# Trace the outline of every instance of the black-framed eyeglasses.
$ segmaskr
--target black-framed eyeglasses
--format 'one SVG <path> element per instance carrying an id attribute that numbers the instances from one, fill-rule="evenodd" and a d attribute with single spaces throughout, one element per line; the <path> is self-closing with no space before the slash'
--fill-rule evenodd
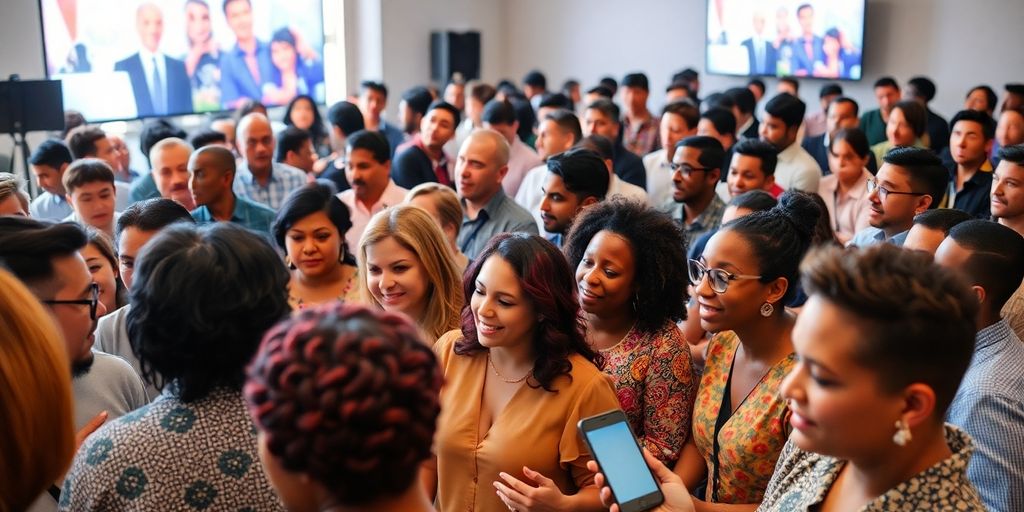
<path id="1" fill-rule="evenodd" d="M 99 287 L 97 283 L 92 283 L 90 287 L 91 293 L 91 299 L 69 300 L 42 300 L 41 302 L 45 304 L 52 305 L 64 304 L 71 305 L 88 305 L 90 309 L 90 317 L 92 320 L 96 320 L 99 300 Z"/>
<path id="2" fill-rule="evenodd" d="M 870 194 L 877 190 L 879 199 L 884 201 L 889 194 L 902 195 L 908 195 L 917 196 L 926 195 L 926 193 L 908 192 L 892 191 L 879 184 L 876 179 L 867 179 L 867 192 Z"/>
<path id="3" fill-rule="evenodd" d="M 672 162 L 668 164 L 670 168 L 673 172 L 680 172 L 683 176 L 688 176 L 694 172 L 699 171 L 708 171 L 713 170 L 713 168 L 709 168 L 693 167 L 684 163 L 680 163 Z"/>
<path id="4" fill-rule="evenodd" d="M 707 275 L 711 289 L 716 293 L 721 294 L 725 293 L 731 281 L 745 279 L 761 279 L 762 276 L 735 274 L 729 272 L 722 269 L 714 268 L 708 269 L 702 262 L 692 259 L 688 259 L 688 269 L 690 281 L 693 286 L 698 286 Z"/>

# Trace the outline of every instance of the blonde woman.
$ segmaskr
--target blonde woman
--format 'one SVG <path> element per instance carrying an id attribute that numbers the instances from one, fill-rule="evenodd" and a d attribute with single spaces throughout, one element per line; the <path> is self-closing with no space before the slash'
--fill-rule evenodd
<path id="1" fill-rule="evenodd" d="M 384 210 L 373 216 L 367 226 L 361 239 L 358 254 L 360 292 L 363 302 L 385 310 L 404 313 L 419 325 L 426 340 L 432 345 L 443 333 L 457 328 L 464 300 L 461 285 L 461 274 L 454 261 L 447 241 L 435 222 L 425 210 L 411 205 L 401 205 Z"/>
<path id="2" fill-rule="evenodd" d="M 0 270 L 0 341 L 0 414 L 0 486 L 0 511 L 24 511 L 45 490 L 61 478 L 74 455 L 75 445 L 70 379 L 70 365 L 62 339 L 49 314 L 19 280 L 4 270 Z"/>
<path id="3" fill-rule="evenodd" d="M 463 219 L 463 213 L 461 204 L 454 190 L 438 183 L 428 182 L 419 185 L 410 190 L 406 195 L 405 202 L 424 209 L 430 214 L 441 229 L 454 255 L 454 260 L 461 275 L 468 265 L 469 259 L 460 250 L 457 243 L 457 238 L 460 231 Z"/>

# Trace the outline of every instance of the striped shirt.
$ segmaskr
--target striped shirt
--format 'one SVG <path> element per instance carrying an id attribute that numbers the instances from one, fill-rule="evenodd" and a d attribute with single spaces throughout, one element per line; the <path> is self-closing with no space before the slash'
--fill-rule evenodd
<path id="1" fill-rule="evenodd" d="M 1024 511 L 1024 403 L 1024 345 L 1004 319 L 977 332 L 974 356 L 948 412 L 948 421 L 964 429 L 974 440 L 976 449 L 967 471 L 968 477 L 978 490 L 987 508 L 993 511 Z"/>
<path id="2" fill-rule="evenodd" d="M 267 206 L 274 210 L 278 210 L 286 197 L 292 190 L 302 187 L 307 181 L 307 177 L 303 171 L 282 163 L 273 162 L 269 180 L 266 186 L 261 185 L 249 169 L 246 162 L 238 166 L 233 186 L 234 191 L 237 196 L 243 197 Z"/>

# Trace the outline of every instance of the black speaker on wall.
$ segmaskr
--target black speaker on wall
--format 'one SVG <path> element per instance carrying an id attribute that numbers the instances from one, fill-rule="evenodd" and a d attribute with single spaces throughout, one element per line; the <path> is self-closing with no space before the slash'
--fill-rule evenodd
<path id="1" fill-rule="evenodd" d="M 448 82 L 454 73 L 460 73 L 464 80 L 478 79 L 480 75 L 480 33 L 476 31 L 462 32 L 440 31 L 431 33 L 431 79 L 437 83 L 444 84 Z"/>

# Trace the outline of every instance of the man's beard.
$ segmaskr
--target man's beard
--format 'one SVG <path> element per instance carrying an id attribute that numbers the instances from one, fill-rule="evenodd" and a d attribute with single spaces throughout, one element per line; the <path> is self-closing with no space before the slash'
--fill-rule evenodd
<path id="1" fill-rule="evenodd" d="M 91 350 L 87 357 L 81 360 L 72 362 L 71 369 L 73 378 L 78 378 L 87 374 L 91 369 L 95 359 L 94 355 Z"/>

